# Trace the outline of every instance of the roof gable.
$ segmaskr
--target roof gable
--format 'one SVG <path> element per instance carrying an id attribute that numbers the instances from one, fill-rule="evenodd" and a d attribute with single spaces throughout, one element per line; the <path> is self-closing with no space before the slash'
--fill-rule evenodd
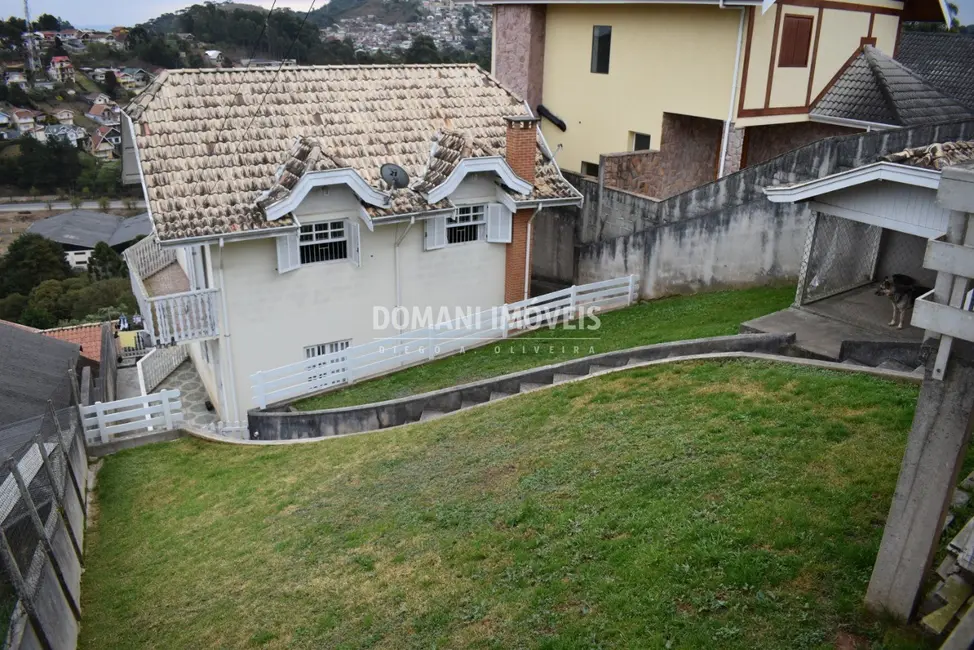
<path id="1" fill-rule="evenodd" d="M 932 85 L 969 108 L 974 108 L 974 35 L 943 32 L 924 32 L 904 31 L 901 38 L 897 59 Z"/>
<path id="2" fill-rule="evenodd" d="M 133 124 L 155 230 L 161 240 L 209 237 L 294 225 L 288 216 L 270 222 L 262 210 L 285 198 L 305 175 L 346 169 L 382 197 L 383 206 L 368 203 L 363 207 L 374 217 L 418 212 L 434 208 L 414 186 L 426 175 L 435 134 L 450 129 L 482 144 L 480 151 L 503 155 L 506 142 L 505 116 L 528 115 L 526 105 L 475 65 L 408 66 L 328 66 L 275 69 L 232 69 L 176 70 L 165 72 L 127 108 Z M 390 162 L 405 168 L 415 185 L 391 193 L 380 178 L 380 166 Z M 550 194 L 574 199 L 576 195 L 555 180 L 561 176 L 551 160 L 540 157 L 537 178 L 551 182 Z M 358 196 L 371 195 L 364 187 Z M 555 169 L 544 174 L 545 165 Z"/>
<path id="3" fill-rule="evenodd" d="M 810 113 L 812 119 L 818 118 L 851 120 L 889 126 L 909 126 L 970 117 L 974 114 L 959 102 L 936 89 L 911 70 L 867 44 L 859 54 L 850 60 L 842 72 L 815 103 Z"/>

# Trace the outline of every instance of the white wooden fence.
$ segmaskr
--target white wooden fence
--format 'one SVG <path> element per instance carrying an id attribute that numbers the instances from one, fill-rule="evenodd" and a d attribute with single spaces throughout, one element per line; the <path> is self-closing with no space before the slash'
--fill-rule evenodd
<path id="1" fill-rule="evenodd" d="M 310 358 L 270 370 L 254 373 L 251 377 L 254 400 L 258 407 L 265 408 L 269 404 L 314 393 L 336 385 L 347 384 L 448 355 L 462 349 L 474 347 L 507 337 L 510 332 L 528 330 L 575 318 L 585 309 L 603 310 L 607 308 L 631 305 L 637 296 L 635 275 L 573 287 L 526 300 L 483 311 L 471 316 L 351 347 L 337 352 Z"/>
<path id="2" fill-rule="evenodd" d="M 179 345 L 165 348 L 154 348 L 137 362 L 137 371 L 141 395 L 147 395 L 152 391 L 184 361 L 188 358 L 188 350 L 186 346 Z"/>
<path id="3" fill-rule="evenodd" d="M 89 444 L 101 444 L 110 442 L 122 433 L 133 435 L 155 431 L 167 431 L 175 428 L 183 421 L 182 408 L 179 390 L 165 390 L 158 393 L 109 402 L 97 402 L 90 406 L 80 406 L 79 408 L 86 438 Z"/>

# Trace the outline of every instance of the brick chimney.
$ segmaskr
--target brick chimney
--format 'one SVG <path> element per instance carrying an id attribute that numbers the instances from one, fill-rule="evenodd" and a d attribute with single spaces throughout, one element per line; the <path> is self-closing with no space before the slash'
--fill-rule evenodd
<path id="1" fill-rule="evenodd" d="M 513 303 L 525 299 L 530 282 L 529 256 L 528 251 L 532 245 L 533 235 L 530 223 L 534 210 L 529 208 L 519 210 L 513 215 L 511 243 L 507 244 L 505 272 L 505 303 Z M 540 119 L 529 116 L 505 117 L 507 127 L 506 136 L 506 159 L 513 171 L 520 177 L 533 185 L 535 181 L 535 160 L 537 148 L 537 127 Z"/>
<path id="2" fill-rule="evenodd" d="M 537 127 L 540 119 L 530 116 L 504 117 L 507 126 L 506 135 L 506 158 L 509 165 L 517 175 L 533 185 L 535 180 L 535 158 L 537 147 Z"/>

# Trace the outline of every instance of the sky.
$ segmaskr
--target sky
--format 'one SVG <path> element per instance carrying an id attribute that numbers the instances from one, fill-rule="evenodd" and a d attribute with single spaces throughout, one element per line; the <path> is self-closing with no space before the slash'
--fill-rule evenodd
<path id="1" fill-rule="evenodd" d="M 30 8 L 32 17 L 47 13 L 67 19 L 76 27 L 121 25 L 128 26 L 143 22 L 164 13 L 171 12 L 194 4 L 193 0 L 30 0 Z M 23 16 L 23 0 L 0 0 L 0 17 L 6 18 L 11 15 Z M 306 12 L 312 0 L 279 0 L 276 5 Z M 240 0 L 248 4 L 261 5 L 269 8 L 272 4 L 272 0 Z M 317 0 L 315 8 L 324 5 L 324 0 Z"/>
<path id="2" fill-rule="evenodd" d="M 169 12 L 191 5 L 193 1 L 181 0 L 30 0 L 32 16 L 48 13 L 67 19 L 77 27 L 100 27 L 116 25 L 130 26 Z M 21 16 L 23 12 L 23 0 L 0 0 L 0 18 L 14 15 Z M 960 9 L 960 23 L 965 24 L 974 24 L 974 0 L 954 0 Z M 278 0 L 277 6 L 290 8 L 306 12 L 312 0 Z M 250 4 L 262 5 L 269 8 L 273 0 L 241 0 Z M 317 0 L 315 7 L 321 6 L 326 0 Z"/>

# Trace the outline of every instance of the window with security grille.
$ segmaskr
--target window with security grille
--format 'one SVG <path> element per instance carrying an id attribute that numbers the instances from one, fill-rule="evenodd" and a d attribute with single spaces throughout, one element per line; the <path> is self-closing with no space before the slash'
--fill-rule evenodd
<path id="1" fill-rule="evenodd" d="M 347 366 L 347 355 L 337 353 L 345 352 L 350 346 L 351 340 L 342 340 L 309 346 L 304 348 L 305 358 L 310 359 L 329 355 L 328 359 L 323 359 L 307 369 L 317 371 L 308 377 L 308 382 L 314 384 L 323 383 L 327 384 L 340 383 L 345 381 L 344 377 L 334 378 L 334 375 L 344 374 Z"/>
<path id="2" fill-rule="evenodd" d="M 301 225 L 299 237 L 300 261 L 301 265 L 339 260 L 344 260 L 348 258 L 348 245 L 344 221 L 333 221 Z"/>
<path id="3" fill-rule="evenodd" d="M 481 240 L 484 236 L 484 227 L 486 223 L 486 205 L 478 205 L 457 208 L 455 216 L 448 217 L 446 222 L 447 244 L 457 244 Z"/>

